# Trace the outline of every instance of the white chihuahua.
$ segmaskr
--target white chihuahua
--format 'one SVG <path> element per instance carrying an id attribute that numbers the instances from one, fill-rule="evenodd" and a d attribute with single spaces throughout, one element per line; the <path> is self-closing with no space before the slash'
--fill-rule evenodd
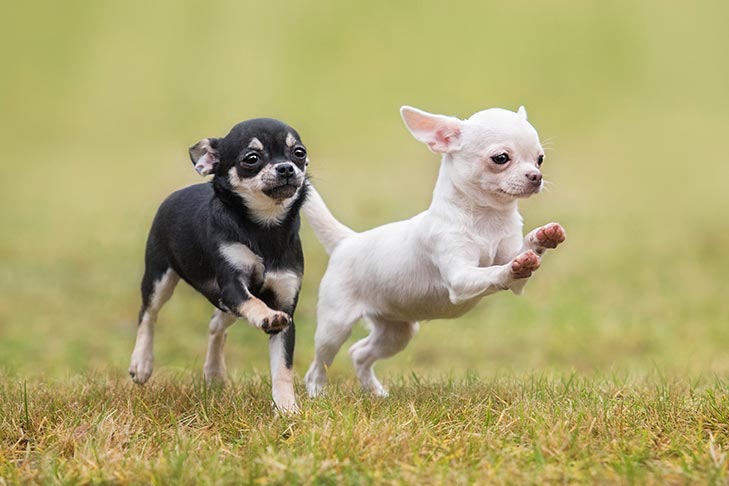
<path id="1" fill-rule="evenodd" d="M 372 332 L 351 347 L 349 351 L 362 386 L 376 395 L 386 396 L 387 392 L 374 374 L 373 367 L 376 360 L 392 356 L 404 348 L 418 329 L 418 321 L 462 316 L 485 296 L 507 288 L 519 295 L 528 279 L 540 264 L 540 258 L 546 249 L 554 248 L 565 240 L 565 231 L 558 223 L 552 223 L 534 230 L 522 238 L 522 221 L 516 202 L 539 192 L 544 184 L 540 170 L 544 155 L 537 132 L 529 122 L 523 106 L 516 112 L 496 108 L 478 112 L 466 120 L 428 113 L 404 105 L 400 114 L 412 135 L 435 152 L 443 154 L 441 166 L 430 208 L 408 220 L 387 224 L 358 234 L 336 220 L 313 187 L 303 209 L 316 235 L 331 256 L 327 270 L 320 284 L 315 359 L 306 375 L 307 390 L 310 396 L 320 395 L 327 380 L 327 369 L 356 322 L 362 317 L 371 324 Z"/>

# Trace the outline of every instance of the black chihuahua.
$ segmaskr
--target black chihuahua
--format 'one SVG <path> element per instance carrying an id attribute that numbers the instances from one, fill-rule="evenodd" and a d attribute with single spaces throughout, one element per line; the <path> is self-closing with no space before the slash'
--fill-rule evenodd
<path id="1" fill-rule="evenodd" d="M 292 367 L 295 338 L 293 316 L 297 303 L 304 266 L 299 231 L 300 223 L 299 210 L 305 200 L 308 185 L 305 174 L 309 161 L 306 150 L 296 130 L 278 120 L 262 118 L 238 123 L 225 138 L 205 138 L 188 150 L 196 170 L 202 175 L 213 174 L 211 182 L 194 185 L 175 192 L 162 203 L 154 219 L 147 242 L 144 275 L 141 286 L 142 300 L 137 337 L 129 372 L 135 383 L 142 384 L 149 380 L 153 367 L 153 327 L 160 309 L 171 296 L 180 277 L 206 297 L 216 308 L 209 325 L 210 333 L 204 372 L 207 381 L 222 381 L 226 375 L 223 348 L 228 327 L 241 317 L 271 336 L 269 344 L 273 398 L 277 409 L 287 412 L 297 411 L 294 393 Z"/>

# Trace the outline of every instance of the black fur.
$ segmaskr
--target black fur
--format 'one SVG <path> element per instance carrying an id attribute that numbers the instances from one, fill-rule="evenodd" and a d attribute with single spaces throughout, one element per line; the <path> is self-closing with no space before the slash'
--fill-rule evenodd
<path id="1" fill-rule="evenodd" d="M 252 296 L 258 298 L 271 308 L 293 316 L 299 295 L 291 302 L 281 302 L 271 290 L 262 290 L 263 280 L 259 274 L 250 270 L 233 267 L 220 253 L 221 244 L 242 243 L 262 259 L 265 271 L 286 270 L 302 275 L 305 268 L 299 233 L 300 222 L 299 211 L 306 197 L 307 182 L 303 179 L 286 215 L 276 224 L 269 226 L 263 225 L 232 184 L 229 173 L 234 167 L 239 179 L 253 178 L 266 168 L 275 170 L 280 164 L 295 164 L 302 173 L 305 169 L 307 157 L 300 157 L 301 149 L 305 149 L 296 130 L 281 122 L 271 119 L 254 119 L 236 125 L 225 138 L 205 139 L 208 145 L 219 159 L 212 180 L 176 191 L 162 203 L 154 219 L 147 242 L 144 275 L 141 286 L 142 302 L 140 320 L 150 303 L 155 284 L 170 268 L 220 310 L 240 316 L 238 310 L 244 302 Z M 293 319 L 283 331 L 285 338 L 285 360 L 288 367 L 292 366 L 295 334 Z M 204 151 L 199 144 L 189 150 L 194 164 Z M 263 144 L 263 150 L 251 150 L 248 145 L 254 136 Z M 284 142 L 289 132 L 296 138 L 296 145 L 290 147 Z M 259 159 L 255 166 L 244 160 L 253 152 Z M 282 186 L 293 182 L 282 176 Z M 298 147 L 298 157 L 293 154 Z"/>

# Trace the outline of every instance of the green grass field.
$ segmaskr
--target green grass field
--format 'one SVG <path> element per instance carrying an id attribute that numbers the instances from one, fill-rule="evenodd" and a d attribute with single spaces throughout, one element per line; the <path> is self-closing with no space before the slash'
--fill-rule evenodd
<path id="1" fill-rule="evenodd" d="M 0 81 L 0 168 L 0 483 L 420 483 L 425 484 L 585 482 L 726 483 L 729 442 L 729 165 L 729 57 L 728 4 L 704 0 L 682 7 L 652 0 L 607 2 L 462 2 L 369 2 L 357 5 L 327 2 L 236 2 L 16 3 L 0 19 L 0 53 L 6 67 Z M 547 191 L 521 205 L 527 228 L 557 220 L 567 228 L 568 242 L 546 258 L 522 297 L 495 294 L 461 319 L 425 323 L 407 350 L 377 367 L 392 396 L 380 401 L 361 394 L 345 352 L 334 362 L 329 396 L 312 402 L 298 383 L 302 415 L 279 419 L 270 407 L 266 336 L 240 322 L 230 330 L 227 347 L 229 386 L 210 391 L 200 383 L 211 307 L 183 284 L 161 314 L 156 332 L 156 373 L 144 388 L 134 387 L 125 374 L 134 339 L 145 236 L 158 203 L 172 190 L 198 181 L 185 149 L 203 137 L 223 135 L 235 122 L 256 116 L 278 116 L 296 127 L 309 147 L 312 179 L 339 218 L 358 230 L 413 215 L 428 205 L 439 159 L 411 138 L 397 116 L 401 103 L 462 117 L 489 106 L 526 107 L 547 148 Z M 297 315 L 296 372 L 301 378 L 312 356 L 317 286 L 327 258 L 308 228 L 303 228 L 307 270 Z"/>

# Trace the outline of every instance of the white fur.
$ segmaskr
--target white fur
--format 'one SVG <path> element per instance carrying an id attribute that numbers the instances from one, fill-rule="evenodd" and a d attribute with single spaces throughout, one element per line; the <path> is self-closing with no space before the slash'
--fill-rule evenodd
<path id="1" fill-rule="evenodd" d="M 385 390 L 375 376 L 372 367 L 376 360 L 391 356 L 404 348 L 418 329 L 417 321 L 458 317 L 472 308 L 485 296 L 507 288 L 519 294 L 527 279 L 517 277 L 511 267 L 533 258 L 522 253 L 533 248 L 522 238 L 522 220 L 517 207 L 517 199 L 539 192 L 541 184 L 537 187 L 526 176 L 538 170 L 537 157 L 543 153 L 536 130 L 526 121 L 526 113 L 495 109 L 478 112 L 466 121 L 440 115 L 433 115 L 404 106 L 401 115 L 415 138 L 444 155 L 430 208 L 408 220 L 388 224 L 360 233 L 354 232 L 336 220 L 313 188 L 303 209 L 313 229 L 331 255 L 328 268 L 321 282 L 316 333 L 316 356 L 306 376 L 308 393 L 313 396 L 321 392 L 326 381 L 326 370 L 357 320 L 364 317 L 372 326 L 372 334 L 351 346 L 350 353 L 362 386 L 378 395 L 386 395 Z M 493 163 L 491 156 L 508 153 L 512 161 L 502 166 Z M 529 276 L 538 264 L 527 269 Z"/>
<path id="2" fill-rule="evenodd" d="M 318 238 L 330 255 L 338 243 L 342 240 L 357 233 L 338 221 L 329 211 L 323 200 L 317 191 L 310 185 L 307 195 L 307 200 L 302 209 L 314 231 Z"/>

